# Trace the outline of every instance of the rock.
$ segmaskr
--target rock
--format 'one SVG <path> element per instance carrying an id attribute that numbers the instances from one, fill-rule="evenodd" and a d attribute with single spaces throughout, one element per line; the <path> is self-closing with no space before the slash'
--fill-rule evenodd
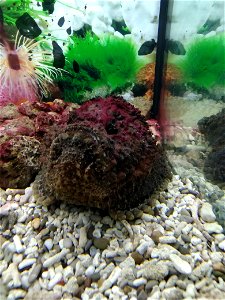
<path id="1" fill-rule="evenodd" d="M 192 268 L 190 264 L 186 261 L 182 260 L 178 255 L 174 254 L 170 254 L 170 260 L 172 261 L 175 268 L 179 273 L 183 274 L 188 275 L 192 273 Z"/>
<path id="2" fill-rule="evenodd" d="M 116 266 L 113 270 L 109 277 L 105 280 L 99 290 L 102 292 L 103 292 L 108 289 L 114 284 L 115 284 L 118 279 L 120 275 L 122 270 L 121 269 L 120 267 Z"/>
<path id="3" fill-rule="evenodd" d="M 133 286 L 136 288 L 142 285 L 144 285 L 148 282 L 147 281 L 145 278 L 141 277 L 139 278 L 134 280 L 133 282 Z"/>
<path id="4" fill-rule="evenodd" d="M 158 281 L 156 280 L 149 280 L 146 284 L 145 289 L 148 294 L 152 291 L 153 287 L 158 285 Z"/>
<path id="5" fill-rule="evenodd" d="M 85 274 L 87 277 L 91 277 L 94 273 L 95 271 L 95 267 L 91 265 L 86 269 Z"/>
<path id="6" fill-rule="evenodd" d="M 214 263 L 213 265 L 213 269 L 214 271 L 218 271 L 225 274 L 225 265 L 223 263 L 219 262 L 218 263 Z"/>
<path id="7" fill-rule="evenodd" d="M 9 300 L 20 299 L 24 299 L 25 295 L 26 295 L 26 291 L 22 289 L 12 289 L 11 291 L 10 289 L 7 299 Z"/>
<path id="8" fill-rule="evenodd" d="M 137 300 L 147 300 L 148 297 L 145 291 L 143 290 L 142 290 L 138 293 Z"/>
<path id="9" fill-rule="evenodd" d="M 109 244 L 109 240 L 105 238 L 94 238 L 93 243 L 96 248 L 101 250 L 105 250 L 108 246 Z"/>
<path id="10" fill-rule="evenodd" d="M 159 262 L 156 264 L 150 262 L 145 264 L 143 264 L 141 269 L 137 271 L 137 276 L 140 277 L 142 276 L 148 280 L 156 280 L 160 281 L 162 280 L 168 275 L 169 271 L 169 270 L 167 266 L 164 262 Z"/>
<path id="11" fill-rule="evenodd" d="M 43 267 L 46 268 L 47 268 L 53 265 L 57 262 L 59 262 L 68 252 L 69 254 L 69 249 L 64 249 L 66 248 L 62 249 L 62 251 L 56 254 L 51 257 L 50 257 L 43 262 Z"/>
<path id="12" fill-rule="evenodd" d="M 165 288 L 162 292 L 162 297 L 167 300 L 182 300 L 183 298 L 183 293 L 179 288 L 173 287 L 169 287 L 171 288 Z"/>
<path id="13" fill-rule="evenodd" d="M 191 241 L 191 237 L 189 235 L 185 234 L 181 234 L 181 236 L 182 240 L 186 243 L 190 243 Z"/>
<path id="14" fill-rule="evenodd" d="M 159 242 L 163 244 L 174 244 L 178 241 L 177 240 L 174 236 L 163 236 L 159 237 Z"/>
<path id="15" fill-rule="evenodd" d="M 38 277 L 41 271 L 42 267 L 43 266 L 39 263 L 35 264 L 32 267 L 31 271 L 30 271 L 28 279 L 29 283 L 33 283 Z"/>
<path id="16" fill-rule="evenodd" d="M 36 261 L 36 258 L 27 258 L 23 260 L 21 261 L 23 262 L 19 263 L 18 268 L 20 271 L 24 269 L 30 268 Z"/>
<path id="17" fill-rule="evenodd" d="M 51 290 L 55 285 L 61 281 L 63 277 L 62 273 L 58 272 L 59 273 L 56 273 L 54 277 L 49 281 L 48 285 L 48 289 Z"/>
<path id="18" fill-rule="evenodd" d="M 21 240 L 19 236 L 17 235 L 16 234 L 13 238 L 14 243 L 16 250 L 17 253 L 20 253 L 24 251 L 25 249 L 21 242 Z"/>
<path id="19" fill-rule="evenodd" d="M 157 244 L 159 243 L 159 238 L 163 236 L 162 232 L 161 232 L 158 230 L 153 230 L 152 234 L 151 235 L 152 240 Z"/>
<path id="20" fill-rule="evenodd" d="M 44 243 L 44 246 L 50 251 L 52 249 L 53 245 L 53 240 L 51 239 L 46 239 Z"/>
<path id="21" fill-rule="evenodd" d="M 34 218 L 31 223 L 33 228 L 36 230 L 39 228 L 41 220 L 40 222 L 40 218 Z"/>
<path id="22" fill-rule="evenodd" d="M 68 249 L 72 247 L 73 245 L 73 244 L 70 238 L 64 238 L 63 241 L 63 246 L 64 248 L 68 248 Z"/>
<path id="23" fill-rule="evenodd" d="M 144 118 L 136 108 L 119 97 L 109 97 L 105 99 L 96 98 L 86 102 L 79 108 L 70 114 L 71 125 L 68 125 L 64 132 L 58 135 L 51 144 L 48 162 L 36 178 L 33 187 L 35 199 L 41 204 L 48 205 L 58 200 L 77 205 L 92 207 L 113 211 L 121 211 L 136 207 L 144 202 L 166 179 L 171 178 L 171 171 L 166 157 L 161 145 L 156 143 Z M 135 211 L 139 213 L 134 217 L 139 218 L 144 213 L 140 210 Z M 123 180 L 128 176 L 130 180 Z M 107 120 L 105 114 L 107 110 Z"/>
<path id="24" fill-rule="evenodd" d="M 42 162 L 46 160 L 47 153 L 54 135 L 61 131 L 68 120 L 68 109 L 71 104 L 67 104 L 62 101 L 56 100 L 51 103 L 53 104 L 41 102 L 28 102 L 17 105 L 10 104 L 0 108 L 1 112 L 0 123 L 1 130 L 0 145 L 0 173 L 5 175 L 0 177 L 0 186 L 4 188 L 25 188 L 29 185 L 40 170 Z M 22 196 L 21 202 L 26 202 L 29 198 Z M 10 110 L 12 113 L 8 113 Z M 9 114 L 10 118 L 8 119 Z"/>
<path id="25" fill-rule="evenodd" d="M 200 215 L 203 221 L 208 222 L 210 223 L 215 221 L 216 219 L 216 217 L 212 209 L 212 205 L 208 203 L 203 203 L 203 204 L 200 210 Z"/>
<path id="26" fill-rule="evenodd" d="M 88 239 L 87 236 L 87 230 L 85 226 L 83 227 L 81 227 L 80 230 L 79 245 L 79 247 L 84 248 L 86 244 Z"/>
<path id="27" fill-rule="evenodd" d="M 216 233 L 222 233 L 223 231 L 223 230 L 222 226 L 215 222 L 211 223 L 207 223 L 203 224 L 204 228 L 209 234 Z"/>
<path id="28" fill-rule="evenodd" d="M 139 253 L 137 251 L 133 251 L 135 252 L 132 252 L 131 256 L 134 260 L 136 265 L 137 263 L 138 265 L 142 263 L 144 261 L 144 257 Z"/>
<path id="29" fill-rule="evenodd" d="M 221 250 L 225 251 L 225 240 L 221 241 L 218 245 Z"/>

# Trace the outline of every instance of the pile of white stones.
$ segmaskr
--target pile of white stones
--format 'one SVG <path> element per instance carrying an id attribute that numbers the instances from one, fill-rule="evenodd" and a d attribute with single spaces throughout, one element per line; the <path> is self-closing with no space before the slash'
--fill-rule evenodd
<path id="1" fill-rule="evenodd" d="M 87 210 L 62 204 L 58 207 L 54 205 L 48 208 L 35 204 L 32 194 L 32 186 L 23 190 L 0 190 L 0 241 L 1 245 L 0 258 L 0 299 L 41 299 L 120 299 L 124 300 L 131 299 L 136 300 L 155 299 L 225 299 L 225 238 L 222 227 L 217 223 L 211 205 L 204 200 L 188 179 L 181 180 L 177 174 L 168 186 L 167 190 L 160 192 L 156 200 L 156 207 L 145 211 L 140 218 L 133 221 L 116 221 L 98 211 Z"/>

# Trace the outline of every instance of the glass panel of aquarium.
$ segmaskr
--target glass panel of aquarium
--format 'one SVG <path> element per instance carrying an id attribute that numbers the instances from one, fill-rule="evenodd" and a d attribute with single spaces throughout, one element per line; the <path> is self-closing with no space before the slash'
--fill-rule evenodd
<path id="1" fill-rule="evenodd" d="M 204 197 L 216 206 L 219 215 L 224 219 L 224 200 L 223 191 L 225 180 L 225 141 L 224 137 L 225 93 L 225 1 L 183 1 L 175 0 L 170 2 L 167 33 L 167 63 L 165 71 L 165 92 L 164 107 L 169 125 L 165 131 L 167 142 L 169 158 L 177 173 L 191 179 L 200 189 Z M 209 193 L 204 192 L 207 184 L 211 188 Z"/>

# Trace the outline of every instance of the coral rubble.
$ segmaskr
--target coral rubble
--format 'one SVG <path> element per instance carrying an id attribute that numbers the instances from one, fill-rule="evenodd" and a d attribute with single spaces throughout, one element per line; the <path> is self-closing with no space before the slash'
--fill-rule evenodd
<path id="1" fill-rule="evenodd" d="M 1 113 L 0 120 L 0 188 L 22 188 L 26 187 L 32 182 L 39 171 L 46 158 L 49 147 L 55 135 L 62 131 L 68 119 L 70 106 L 60 101 L 55 100 L 54 102 L 50 103 L 28 102 L 21 104 L 18 106 L 11 104 L 4 106 L 0 106 Z"/>
<path id="2" fill-rule="evenodd" d="M 90 207 L 95 207 L 107 210 L 121 210 L 133 208 L 142 203 L 171 175 L 165 155 L 161 146 L 157 144 L 148 128 L 147 123 L 139 110 L 119 97 L 109 97 L 105 99 L 97 98 L 86 102 L 79 108 L 71 112 L 66 130 L 54 139 L 51 146 L 47 165 L 37 177 L 34 183 L 33 188 L 39 202 L 47 205 L 56 200 L 63 201 L 77 205 L 84 205 Z"/>

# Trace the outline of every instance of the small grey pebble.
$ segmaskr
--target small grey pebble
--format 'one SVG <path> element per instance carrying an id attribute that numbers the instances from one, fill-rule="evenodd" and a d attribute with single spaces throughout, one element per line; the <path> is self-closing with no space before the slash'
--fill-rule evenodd
<path id="1" fill-rule="evenodd" d="M 87 231 L 87 238 L 89 239 L 93 239 L 93 233 L 95 229 L 94 225 L 90 225 L 90 226 Z"/>
<path id="2" fill-rule="evenodd" d="M 186 243 L 190 243 L 191 241 L 191 239 L 189 235 L 185 234 L 181 234 L 181 236 L 182 240 Z"/>
<path id="3" fill-rule="evenodd" d="M 100 278 L 101 277 L 99 272 L 96 272 L 92 274 L 90 278 L 91 278 L 93 282 L 97 282 Z"/>
<path id="4" fill-rule="evenodd" d="M 179 252 L 184 255 L 190 254 L 190 250 L 189 246 L 186 246 L 180 245 L 178 249 Z"/>
<path id="5" fill-rule="evenodd" d="M 93 243 L 96 248 L 101 250 L 105 250 L 108 246 L 109 244 L 109 240 L 105 238 L 94 238 Z"/>
<path id="6" fill-rule="evenodd" d="M 141 290 L 137 297 L 137 300 L 147 300 L 148 297 L 145 291 L 143 290 Z"/>
<path id="7" fill-rule="evenodd" d="M 49 229 L 49 231 L 51 231 L 55 232 L 57 229 L 57 227 L 53 224 L 52 224 L 48 227 Z"/>
<path id="8" fill-rule="evenodd" d="M 194 221 L 194 219 L 190 216 L 185 215 L 181 215 L 180 218 L 180 222 L 184 221 L 185 222 L 189 224 L 189 223 L 193 223 Z"/>
<path id="9" fill-rule="evenodd" d="M 183 208 L 182 208 L 180 212 L 181 215 L 189 216 L 190 217 L 191 216 L 189 211 L 187 209 Z"/>
<path id="10" fill-rule="evenodd" d="M 149 293 L 152 291 L 153 287 L 159 284 L 157 280 L 149 280 L 146 285 L 145 288 L 146 292 Z"/>

